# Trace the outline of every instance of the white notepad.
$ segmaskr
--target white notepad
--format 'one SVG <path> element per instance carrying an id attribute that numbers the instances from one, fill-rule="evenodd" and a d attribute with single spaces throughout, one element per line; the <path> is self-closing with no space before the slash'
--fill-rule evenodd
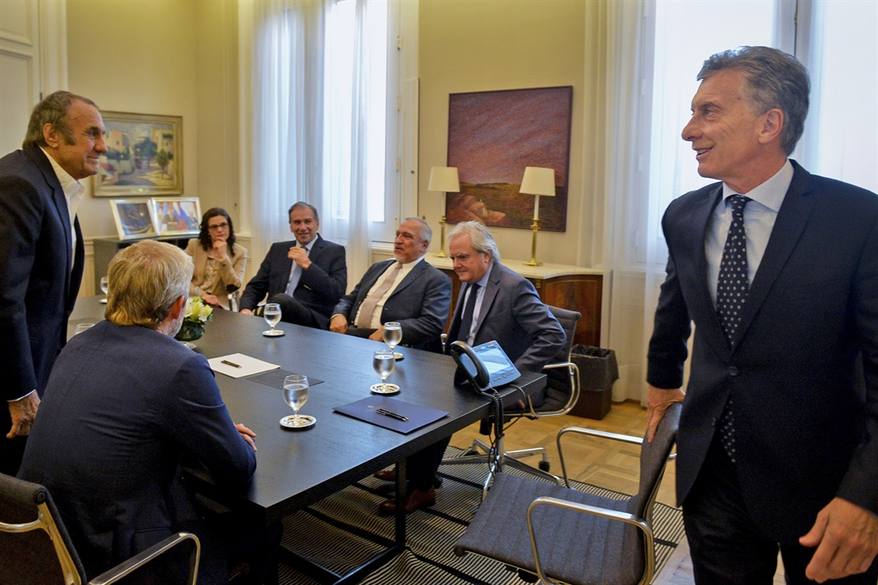
<path id="1" fill-rule="evenodd" d="M 208 361 L 213 371 L 224 374 L 233 378 L 239 378 L 250 375 L 260 373 L 279 368 L 279 365 L 267 362 L 239 353 L 234 353 L 209 359 Z"/>

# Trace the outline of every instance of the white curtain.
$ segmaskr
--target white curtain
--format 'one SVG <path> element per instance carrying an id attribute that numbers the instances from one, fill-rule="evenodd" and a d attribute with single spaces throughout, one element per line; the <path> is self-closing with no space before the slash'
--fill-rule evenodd
<path id="1" fill-rule="evenodd" d="M 252 138 L 245 148 L 251 148 L 252 168 L 250 214 L 255 250 L 266 250 L 270 243 L 290 237 L 287 210 L 296 199 L 309 202 L 320 211 L 320 235 L 346 246 L 349 280 L 353 282 L 368 266 L 368 244 L 365 163 L 365 120 L 368 104 L 363 85 L 367 71 L 362 41 L 366 26 L 367 0 L 258 0 L 252 3 L 252 21 L 250 35 L 254 46 L 252 68 Z"/>
<path id="2" fill-rule="evenodd" d="M 608 149 L 606 174 L 610 231 L 608 261 L 612 272 L 610 330 L 607 345 L 615 350 L 621 376 L 614 388 L 613 400 L 640 399 L 645 373 L 643 369 L 643 321 L 645 314 L 643 296 L 644 267 L 648 265 L 650 235 L 649 226 L 649 148 L 651 101 L 652 39 L 651 20 L 646 17 L 652 5 L 648 0 L 621 0 L 608 3 L 607 78 L 607 121 L 606 138 Z"/>

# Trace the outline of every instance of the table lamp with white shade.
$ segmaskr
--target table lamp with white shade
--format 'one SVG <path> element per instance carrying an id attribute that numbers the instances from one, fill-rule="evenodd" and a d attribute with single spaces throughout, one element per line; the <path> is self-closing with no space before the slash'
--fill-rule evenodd
<path id="1" fill-rule="evenodd" d="M 459 193 L 460 189 L 458 171 L 458 167 L 441 167 L 435 166 L 431 168 L 428 186 L 429 191 L 448 192 Z M 441 258 L 447 257 L 445 250 L 445 234 L 446 216 L 444 215 L 445 201 L 443 198 L 443 214 L 440 220 L 440 251 L 434 255 Z"/>
<path id="2" fill-rule="evenodd" d="M 555 196 L 555 174 L 554 170 L 550 168 L 534 167 L 526 167 L 524 173 L 519 191 L 522 194 L 535 195 L 535 202 L 533 222 L 531 226 L 532 234 L 532 242 L 531 259 L 524 264 L 531 266 L 537 266 L 543 264 L 536 259 L 537 237 L 537 233 L 539 230 L 539 204 L 540 196 Z"/>

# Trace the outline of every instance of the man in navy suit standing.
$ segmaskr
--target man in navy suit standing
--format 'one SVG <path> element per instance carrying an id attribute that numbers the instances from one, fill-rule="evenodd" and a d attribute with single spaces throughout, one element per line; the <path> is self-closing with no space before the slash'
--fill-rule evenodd
<path id="1" fill-rule="evenodd" d="M 383 339 L 383 324 L 387 322 L 399 322 L 403 333 L 402 344 L 409 347 L 440 351 L 440 338 L 449 310 L 451 295 L 451 283 L 448 277 L 424 260 L 433 233 L 426 222 L 419 218 L 407 218 L 398 227 L 394 243 L 394 259 L 378 262 L 371 266 L 351 293 L 343 297 L 336 306 L 330 321 L 330 329 L 336 332 L 364 336 L 379 341 Z"/>
<path id="2" fill-rule="evenodd" d="M 22 148 L 0 159 L 0 352 L 3 356 L 4 372 L 0 388 L 8 406 L 0 409 L 0 431 L 5 437 L 0 438 L 0 471 L 14 475 L 19 465 L 27 436 L 36 416 L 41 396 L 56 356 L 65 344 L 68 318 L 77 297 L 83 270 L 83 239 L 76 213 L 84 189 L 81 180 L 97 173 L 99 156 L 106 151 L 103 120 L 97 106 L 89 99 L 64 91 L 58 91 L 46 97 L 33 110 Z"/>
<path id="3" fill-rule="evenodd" d="M 272 244 L 257 273 L 248 284 L 240 300 L 241 313 L 251 315 L 259 302 L 268 294 L 267 302 L 280 303 L 283 321 L 324 329 L 328 327 L 328 319 L 335 305 L 346 290 L 347 272 L 344 247 L 323 239 L 319 234 L 319 217 L 317 209 L 308 203 L 300 201 L 293 204 L 288 211 L 291 231 L 297 239 Z"/>
<path id="4" fill-rule="evenodd" d="M 722 181 L 684 195 L 671 203 L 662 220 L 669 256 L 648 353 L 649 438 L 668 404 L 682 400 L 676 480 L 697 584 L 772 584 L 779 549 L 788 583 L 876 584 L 878 567 L 874 561 L 878 546 L 878 197 L 862 188 L 810 174 L 789 157 L 802 133 L 808 108 L 809 80 L 805 68 L 791 55 L 767 47 L 743 47 L 710 56 L 697 77 L 702 82 L 692 101 L 692 117 L 681 133 L 695 151 L 700 175 Z M 685 395 L 681 389 L 691 321 L 696 327 L 690 377 Z"/>

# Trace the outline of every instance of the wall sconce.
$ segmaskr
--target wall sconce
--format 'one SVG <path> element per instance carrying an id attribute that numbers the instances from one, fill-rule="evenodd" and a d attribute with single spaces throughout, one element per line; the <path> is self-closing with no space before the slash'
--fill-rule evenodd
<path id="1" fill-rule="evenodd" d="M 431 170 L 429 179 L 428 190 L 446 193 L 451 192 L 456 193 L 460 192 L 459 180 L 457 167 L 443 167 L 433 166 Z M 445 200 L 443 195 L 443 213 L 440 220 L 440 251 L 434 255 L 441 258 L 447 257 L 445 250 L 445 233 L 446 217 L 444 213 Z"/>
<path id="2" fill-rule="evenodd" d="M 532 242 L 531 259 L 523 264 L 530 266 L 537 266 L 543 264 L 536 259 L 537 239 L 537 234 L 539 230 L 539 202 L 540 196 L 555 196 L 555 174 L 554 169 L 537 167 L 526 167 L 524 173 L 519 191 L 522 194 L 531 194 L 535 196 L 535 203 L 533 221 L 531 226 L 532 234 Z"/>

